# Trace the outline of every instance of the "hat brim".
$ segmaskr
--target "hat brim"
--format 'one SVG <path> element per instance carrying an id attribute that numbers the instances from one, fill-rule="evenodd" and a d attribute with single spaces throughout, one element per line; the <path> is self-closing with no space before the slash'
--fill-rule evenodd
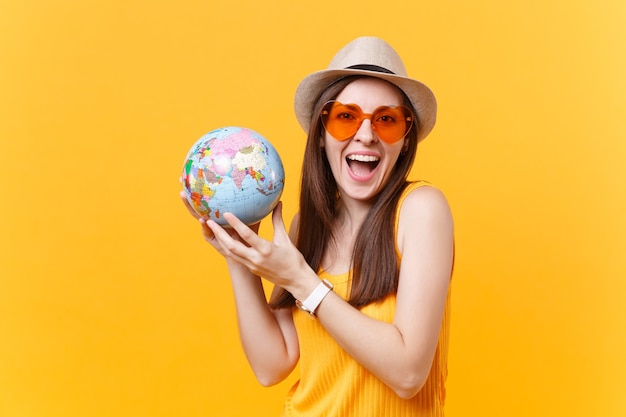
<path id="1" fill-rule="evenodd" d="M 435 125 L 437 109 L 437 104 L 434 94 L 426 85 L 414 79 L 393 74 L 365 70 L 347 69 L 327 69 L 310 74 L 301 81 L 296 90 L 294 103 L 294 107 L 297 119 L 304 131 L 308 133 L 312 117 L 313 108 L 322 92 L 332 83 L 341 78 L 352 75 L 368 76 L 385 80 L 395 85 L 405 93 L 414 107 L 418 121 L 418 142 L 424 139 L 431 131 Z"/>

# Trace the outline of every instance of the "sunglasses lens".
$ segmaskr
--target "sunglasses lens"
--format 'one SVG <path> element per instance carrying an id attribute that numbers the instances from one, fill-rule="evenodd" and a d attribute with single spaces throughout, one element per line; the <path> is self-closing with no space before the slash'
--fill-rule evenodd
<path id="1" fill-rule="evenodd" d="M 342 141 L 348 139 L 356 133 L 362 121 L 362 112 L 356 105 L 345 105 L 335 101 L 331 101 L 325 105 L 322 111 L 322 122 L 326 130 L 336 139 Z"/>
<path id="2" fill-rule="evenodd" d="M 402 106 L 396 107 L 381 107 L 377 108 L 372 116 L 372 122 L 374 130 L 380 139 L 388 143 L 394 143 L 402 139 L 408 132 L 411 126 L 412 118 L 408 109 Z"/>
<path id="3" fill-rule="evenodd" d="M 410 110 L 404 106 L 390 107 L 382 106 L 377 108 L 372 115 L 363 114 L 360 108 L 354 104 L 343 104 L 336 101 L 330 101 L 322 109 L 321 117 L 322 123 L 327 132 L 336 139 L 341 141 L 346 140 L 355 135 L 364 119 L 369 118 L 376 134 L 380 139 L 388 143 L 394 143 L 402 139 L 407 134 L 411 127 L 412 123 L 412 116 Z"/>

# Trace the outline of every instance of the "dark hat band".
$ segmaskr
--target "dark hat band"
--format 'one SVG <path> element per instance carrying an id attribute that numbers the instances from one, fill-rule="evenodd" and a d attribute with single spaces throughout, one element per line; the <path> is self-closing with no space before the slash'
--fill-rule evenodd
<path id="1" fill-rule="evenodd" d="M 395 73 L 383 67 L 382 67 L 375 65 L 363 64 L 359 64 L 361 65 L 356 65 L 350 66 L 344 69 L 366 70 L 367 71 L 377 72 L 396 75 L 395 74 Z"/>

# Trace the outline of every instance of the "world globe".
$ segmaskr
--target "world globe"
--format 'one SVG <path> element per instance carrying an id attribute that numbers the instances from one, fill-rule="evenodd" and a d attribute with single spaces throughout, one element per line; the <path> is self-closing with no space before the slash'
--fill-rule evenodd
<path id="1" fill-rule="evenodd" d="M 228 225 L 222 215 L 227 212 L 232 213 L 248 226 L 257 223 L 270 213 L 278 203 L 283 191 L 285 177 L 283 165 L 278 153 L 269 141 L 255 131 L 241 127 L 224 127 L 212 131 L 199 138 L 191 148 L 185 159 L 182 177 L 183 185 L 187 200 L 196 212 L 203 217 L 207 217 L 224 226 Z"/>

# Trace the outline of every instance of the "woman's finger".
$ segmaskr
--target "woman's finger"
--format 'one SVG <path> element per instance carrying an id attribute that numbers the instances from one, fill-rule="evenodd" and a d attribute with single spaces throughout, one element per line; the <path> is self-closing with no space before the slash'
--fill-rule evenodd
<path id="1" fill-rule="evenodd" d="M 254 255 L 255 250 L 248 247 L 238 239 L 234 238 L 231 234 L 232 233 L 236 235 L 236 231 L 228 231 L 214 221 L 211 220 L 206 221 L 207 227 L 209 227 L 214 236 L 215 241 L 211 243 L 219 244 L 223 255 L 235 260 L 245 265 L 249 265 L 248 259 Z"/>
<path id="2" fill-rule="evenodd" d="M 275 208 L 272 214 L 272 221 L 274 232 L 274 243 L 278 245 L 290 242 L 290 239 L 283 220 L 282 213 L 282 202 L 279 202 Z"/>
<path id="3" fill-rule="evenodd" d="M 266 241 L 258 236 L 257 233 L 244 223 L 241 220 L 231 213 L 224 213 L 223 217 L 228 223 L 237 233 L 243 241 L 252 247 L 259 248 L 257 247 Z"/>
<path id="4" fill-rule="evenodd" d="M 199 217 L 199 222 L 201 225 L 203 237 L 208 241 L 211 242 L 215 237 L 214 233 L 208 225 L 206 219 L 200 218 Z"/>

